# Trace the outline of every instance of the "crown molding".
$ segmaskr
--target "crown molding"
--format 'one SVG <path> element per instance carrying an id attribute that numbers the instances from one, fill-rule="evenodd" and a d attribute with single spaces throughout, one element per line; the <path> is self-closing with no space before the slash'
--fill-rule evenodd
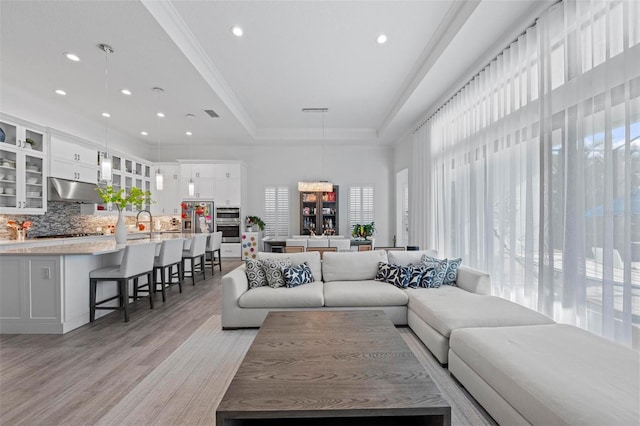
<path id="1" fill-rule="evenodd" d="M 245 129 L 252 138 L 257 133 L 255 124 L 225 80 L 187 25 L 171 1 L 141 0 L 143 5 L 201 75 L 206 82 Z"/>
<path id="2" fill-rule="evenodd" d="M 402 91 L 398 93 L 395 100 L 378 129 L 379 133 L 384 133 L 416 89 L 420 84 L 448 46 L 461 29 L 480 3 L 480 0 L 472 0 L 470 1 L 457 1 L 452 4 L 445 17 L 441 22 L 432 38 L 422 52 L 415 65 L 405 80 Z"/>

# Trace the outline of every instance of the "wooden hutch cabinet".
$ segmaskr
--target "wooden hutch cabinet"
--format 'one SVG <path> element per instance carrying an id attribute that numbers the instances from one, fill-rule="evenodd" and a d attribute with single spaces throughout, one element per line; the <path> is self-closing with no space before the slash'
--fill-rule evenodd
<path id="1" fill-rule="evenodd" d="M 333 185 L 333 192 L 300 192 L 300 235 L 310 235 L 312 230 L 317 235 L 333 235 L 338 234 L 339 226 L 339 216 L 338 212 L 339 200 L 339 189 L 337 185 Z"/>

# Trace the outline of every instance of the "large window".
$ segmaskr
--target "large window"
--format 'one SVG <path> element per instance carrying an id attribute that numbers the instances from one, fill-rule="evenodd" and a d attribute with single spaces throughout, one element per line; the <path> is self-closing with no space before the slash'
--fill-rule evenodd
<path id="1" fill-rule="evenodd" d="M 265 225 L 265 236 L 284 237 L 289 236 L 289 188 L 286 186 L 267 186 L 264 191 Z"/>
<path id="2" fill-rule="evenodd" d="M 351 186 L 349 189 L 349 206 L 348 210 L 349 216 L 349 232 L 351 233 L 355 224 L 366 224 L 374 222 L 374 186 Z"/>
<path id="3" fill-rule="evenodd" d="M 617 341 L 640 348 L 640 201 L 640 5 L 635 1 L 565 1 L 551 7 L 543 16 L 415 132 L 411 211 L 411 238 L 423 246 L 436 248 L 445 256 L 462 257 L 464 263 L 491 273 L 493 293 L 540 311 L 560 322 L 574 324 Z M 421 212 L 432 223 L 419 229 L 415 216 Z"/>

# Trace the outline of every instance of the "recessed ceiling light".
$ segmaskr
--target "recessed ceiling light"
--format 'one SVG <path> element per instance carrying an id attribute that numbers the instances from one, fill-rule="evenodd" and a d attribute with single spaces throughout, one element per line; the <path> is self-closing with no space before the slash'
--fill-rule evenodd
<path id="1" fill-rule="evenodd" d="M 164 118 L 165 116 L 165 114 L 161 112 L 158 112 L 156 115 L 161 118 Z"/>
<path id="2" fill-rule="evenodd" d="M 242 28 L 236 25 L 234 25 L 231 29 L 231 31 L 235 36 L 240 37 L 243 35 L 243 31 Z"/>
<path id="3" fill-rule="evenodd" d="M 185 134 L 189 136 L 193 135 L 192 134 L 192 132 L 190 131 L 186 131 L 186 133 Z"/>
<path id="4" fill-rule="evenodd" d="M 63 96 L 67 94 L 66 91 L 65 91 L 61 89 L 57 89 L 56 91 L 55 89 L 55 93 L 56 93 Z"/>
<path id="5" fill-rule="evenodd" d="M 149 134 L 145 131 L 141 131 L 140 134 L 144 136 L 146 136 Z"/>
<path id="6" fill-rule="evenodd" d="M 104 112 L 103 111 L 102 116 L 106 118 L 110 118 L 111 116 L 108 112 Z"/>
<path id="7" fill-rule="evenodd" d="M 65 52 L 65 57 L 70 60 L 76 62 L 80 61 L 80 58 L 76 55 L 72 53 L 68 52 L 66 54 Z"/>
<path id="8" fill-rule="evenodd" d="M 122 89 L 121 92 L 122 94 L 126 95 L 130 95 L 133 93 L 130 90 L 126 89 Z"/>
<path id="9" fill-rule="evenodd" d="M 384 34 L 380 34 L 377 38 L 377 43 L 382 44 L 386 43 L 387 39 L 387 36 Z"/>

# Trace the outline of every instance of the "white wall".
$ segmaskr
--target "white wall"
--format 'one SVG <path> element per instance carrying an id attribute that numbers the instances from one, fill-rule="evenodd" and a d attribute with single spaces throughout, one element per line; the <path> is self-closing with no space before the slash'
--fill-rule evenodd
<path id="1" fill-rule="evenodd" d="M 248 206 L 243 215 L 264 215 L 264 187 L 268 185 L 287 185 L 290 189 L 291 205 L 290 234 L 299 234 L 299 200 L 297 188 L 297 181 L 322 179 L 330 181 L 339 187 L 340 209 L 339 214 L 340 234 L 348 235 L 347 223 L 348 215 L 347 209 L 348 187 L 352 185 L 372 184 L 375 189 L 375 199 L 376 245 L 391 245 L 394 232 L 393 211 L 394 211 L 393 176 L 393 147 L 374 147 L 325 144 L 324 174 L 322 170 L 322 149 L 320 144 L 312 144 L 305 141 L 297 143 L 273 144 L 258 146 L 194 146 L 193 151 L 198 153 L 199 159 L 236 160 L 244 161 L 248 170 Z M 160 161 L 172 161 L 176 159 L 186 159 L 184 146 L 173 146 L 162 149 Z"/>

